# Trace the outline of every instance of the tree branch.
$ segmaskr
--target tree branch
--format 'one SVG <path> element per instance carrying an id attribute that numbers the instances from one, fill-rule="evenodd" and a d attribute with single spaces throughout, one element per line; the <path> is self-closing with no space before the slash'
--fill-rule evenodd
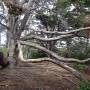
<path id="1" fill-rule="evenodd" d="M 73 30 L 72 30 L 65 32 L 54 31 L 50 31 L 40 30 L 33 30 L 36 32 L 42 32 L 48 34 L 61 34 L 59 35 L 64 34 L 69 34 L 81 31 L 90 29 L 90 27 L 84 27 L 86 28 L 81 28 Z"/>
<path id="2" fill-rule="evenodd" d="M 23 41 L 31 39 L 35 39 L 47 42 L 50 41 L 56 41 L 66 37 L 72 36 L 74 34 L 66 34 L 68 35 L 63 35 L 51 38 L 45 38 L 38 36 L 33 35 L 29 36 L 27 36 L 20 39 L 23 40 L 25 40 Z"/>
<path id="3" fill-rule="evenodd" d="M 3 24 L 0 22 L 1 25 L 7 29 L 9 29 L 9 27 L 7 25 Z"/>
<path id="4" fill-rule="evenodd" d="M 23 20 L 21 22 L 21 26 L 19 32 L 18 30 L 18 34 L 20 34 L 24 31 L 25 27 L 26 24 L 30 16 L 32 10 L 36 10 L 31 8 L 33 7 L 33 6 L 35 2 L 35 0 L 31 0 L 28 4 L 29 4 L 27 8 L 27 12 L 26 10 Z"/>
<path id="5" fill-rule="evenodd" d="M 0 18 L 7 20 L 6 19 L 6 17 L 2 14 L 0 14 Z"/>
<path id="6" fill-rule="evenodd" d="M 72 58 L 66 58 L 59 56 L 55 53 L 47 49 L 46 48 L 39 45 L 35 43 L 28 42 L 24 41 L 19 41 L 22 45 L 26 45 L 34 47 L 43 51 L 49 54 L 58 60 L 62 62 L 74 63 L 85 64 L 90 63 L 90 58 L 84 60 L 80 60 Z"/>

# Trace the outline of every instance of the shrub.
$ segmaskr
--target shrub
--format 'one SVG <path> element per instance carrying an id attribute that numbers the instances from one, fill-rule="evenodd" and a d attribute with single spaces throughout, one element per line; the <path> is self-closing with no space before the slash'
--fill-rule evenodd
<path id="1" fill-rule="evenodd" d="M 44 53 L 46 52 L 43 52 L 43 51 L 32 48 L 27 48 L 29 49 L 23 49 L 24 58 L 26 58 L 31 59 L 29 58 L 33 59 L 45 57 L 48 56 Z"/>
<path id="2" fill-rule="evenodd" d="M 87 66 L 86 65 L 78 64 L 74 64 L 74 66 L 73 67 L 78 70 L 82 72 L 85 71 L 85 70 Z"/>
<path id="3" fill-rule="evenodd" d="M 0 47 L 0 52 L 3 52 L 4 56 L 7 57 L 8 49 L 5 47 Z"/>
<path id="4" fill-rule="evenodd" d="M 48 56 L 42 51 L 37 51 L 39 50 L 35 51 L 31 51 L 31 52 L 28 58 L 32 58 L 33 59 L 45 57 Z"/>
<path id="5" fill-rule="evenodd" d="M 88 82 L 81 82 L 80 85 L 80 90 L 90 90 L 90 81 L 86 81 Z"/>
<path id="6" fill-rule="evenodd" d="M 73 53 L 72 53 L 71 57 L 74 58 L 81 60 L 83 60 L 87 58 L 87 55 L 84 53 L 82 53 L 78 52 L 80 53 L 76 52 L 78 53 L 75 52 Z"/>

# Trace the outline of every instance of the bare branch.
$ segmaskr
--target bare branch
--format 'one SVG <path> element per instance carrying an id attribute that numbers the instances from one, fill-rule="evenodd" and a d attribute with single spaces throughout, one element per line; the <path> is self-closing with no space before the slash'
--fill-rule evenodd
<path id="1" fill-rule="evenodd" d="M 84 27 L 86 28 L 81 28 L 69 31 L 65 32 L 54 31 L 50 31 L 40 30 L 33 30 L 36 32 L 42 32 L 48 34 L 61 34 L 59 35 L 64 34 L 69 34 L 81 31 L 90 29 L 90 27 Z"/>
<path id="2" fill-rule="evenodd" d="M 21 34 L 22 32 L 25 28 L 25 26 L 28 20 L 31 15 L 30 15 L 32 10 L 35 10 L 37 8 L 32 9 L 33 5 L 34 7 L 35 1 L 36 0 L 32 0 L 27 4 L 29 4 L 25 13 L 23 20 L 21 22 L 21 26 L 19 32 L 18 30 L 18 34 Z"/>
<path id="3" fill-rule="evenodd" d="M 2 14 L 0 14 L 0 16 L 2 19 L 6 19 L 6 17 Z"/>
<path id="4" fill-rule="evenodd" d="M 9 29 L 9 27 L 7 25 L 3 24 L 0 22 L 0 26 L 1 25 L 7 29 Z"/>
<path id="5" fill-rule="evenodd" d="M 26 45 L 34 47 L 43 51 L 44 51 L 52 56 L 58 60 L 62 62 L 76 63 L 85 64 L 90 62 L 90 58 L 84 60 L 80 60 L 72 58 L 66 58 L 59 56 L 55 53 L 47 49 L 46 48 L 39 45 L 35 43 L 28 42 L 24 41 L 19 41 L 22 45 Z"/>
<path id="6" fill-rule="evenodd" d="M 66 34 L 68 35 L 63 35 L 51 38 L 46 38 L 38 36 L 33 35 L 29 36 L 27 36 L 20 39 L 23 40 L 35 39 L 47 42 L 48 41 L 56 41 L 66 37 L 72 36 L 74 34 Z"/>

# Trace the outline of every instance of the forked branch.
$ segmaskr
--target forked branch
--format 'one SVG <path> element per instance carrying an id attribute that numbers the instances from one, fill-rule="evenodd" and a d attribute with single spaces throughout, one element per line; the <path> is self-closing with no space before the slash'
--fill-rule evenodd
<path id="1" fill-rule="evenodd" d="M 72 68 L 65 64 L 64 64 L 58 60 L 48 58 L 44 58 L 32 59 L 28 59 L 26 60 L 23 58 L 22 47 L 20 44 L 21 43 L 18 43 L 19 55 L 19 59 L 23 62 L 27 62 L 31 63 L 36 62 L 36 63 L 40 62 L 47 61 L 51 62 L 61 67 L 70 72 L 77 78 L 80 80 L 85 80 L 86 81 L 85 77 L 79 72 L 76 70 Z"/>
<path id="2" fill-rule="evenodd" d="M 19 41 L 22 45 L 26 45 L 29 46 L 34 47 L 43 51 L 47 53 L 61 62 L 75 63 L 83 64 L 87 64 L 88 63 L 89 65 L 90 62 L 90 58 L 84 60 L 80 60 L 72 58 L 66 58 L 59 56 L 55 53 L 51 51 L 46 48 L 39 45 L 35 43 L 28 42 L 24 41 Z"/>

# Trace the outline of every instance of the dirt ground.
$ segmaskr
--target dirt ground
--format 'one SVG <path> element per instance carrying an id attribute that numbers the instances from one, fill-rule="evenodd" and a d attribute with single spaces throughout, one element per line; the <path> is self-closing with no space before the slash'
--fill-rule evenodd
<path id="1" fill-rule="evenodd" d="M 26 64 L 21 66 L 14 69 L 9 69 L 7 68 L 0 71 L 0 90 L 71 90 L 73 87 L 78 86 L 78 82 L 79 80 L 77 79 L 71 74 L 65 70 L 54 64 L 49 62 L 50 63 L 46 62 L 42 62 L 44 63 L 31 63 L 26 65 Z"/>

